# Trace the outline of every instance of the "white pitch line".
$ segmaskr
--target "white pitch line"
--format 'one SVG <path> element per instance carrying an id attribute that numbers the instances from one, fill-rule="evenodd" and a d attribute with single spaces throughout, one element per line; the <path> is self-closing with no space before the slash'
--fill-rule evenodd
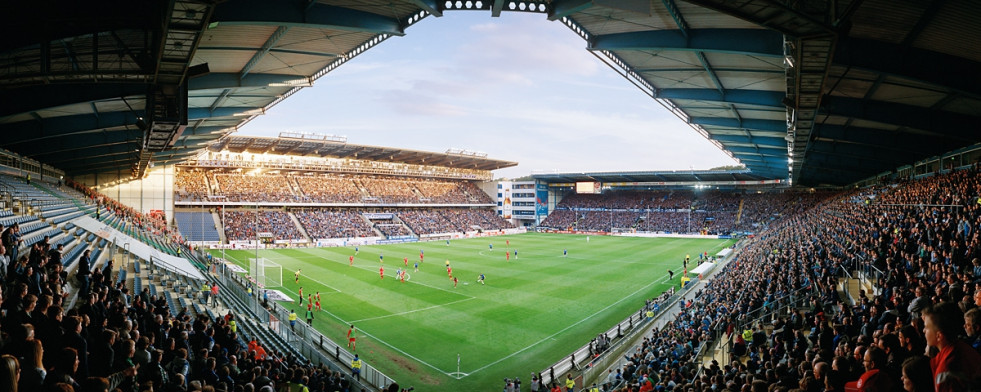
<path id="1" fill-rule="evenodd" d="M 446 303 L 408 311 L 396 313 L 380 316 L 373 317 L 357 320 L 351 321 L 351 323 L 357 323 L 367 321 L 374 320 L 396 316 L 399 316 L 432 309 L 446 306 L 470 300 L 475 299 L 475 297 L 470 297 Z"/>
<path id="2" fill-rule="evenodd" d="M 653 285 L 667 281 L 667 276 L 664 276 L 640 288 L 632 293 L 565 328 L 504 357 L 458 377 L 454 376 L 458 372 L 447 372 L 404 351 L 387 342 L 376 337 L 362 330 L 361 331 L 363 335 L 370 337 L 379 343 L 397 352 L 445 375 L 458 379 L 469 376 L 506 360 L 549 340 L 557 340 L 554 337 L 590 319 L 616 305 L 639 292 Z M 345 324 L 354 324 L 354 322 L 349 322 L 326 310 L 324 312 Z M 465 295 L 437 287 L 415 282 L 409 282 L 440 290 L 463 295 Z M 476 298 L 477 297 L 467 296 L 468 298 L 447 303 L 450 304 Z M 356 268 L 372 271 L 372 269 L 360 266 Z M 483 251 L 478 252 L 483 256 Z M 375 318 L 388 317 L 386 316 L 381 316 Z"/>
<path id="3" fill-rule="evenodd" d="M 557 332 L 527 346 L 511 354 L 484 366 L 469 372 L 468 375 L 474 374 L 480 371 L 497 364 L 523 352 L 548 340 L 553 338 L 558 335 L 586 321 L 629 298 L 641 291 L 655 284 L 659 284 L 662 280 L 666 280 L 667 276 L 662 277 L 662 278 L 655 280 L 632 293 L 584 318 L 575 323 L 568 326 Z"/>
<path id="4" fill-rule="evenodd" d="M 445 375 L 452 377 L 449 372 L 447 372 L 412 355 L 392 345 L 387 342 L 376 337 L 359 328 L 359 332 L 363 335 L 371 338 L 375 341 L 388 347 L 398 352 L 404 356 L 412 359 Z M 349 322 L 327 310 L 321 310 L 325 313 L 339 321 L 344 325 L 350 325 L 355 323 L 353 322 Z M 340 346 L 339 342 L 337 346 Z"/>
<path id="5" fill-rule="evenodd" d="M 453 377 L 450 372 L 445 371 L 414 356 L 396 347 L 367 333 L 362 330 L 361 332 L 365 335 L 371 337 L 376 341 L 388 347 L 393 350 L 398 352 L 404 356 L 412 359 L 443 374 L 448 376 Z"/>
<path id="6" fill-rule="evenodd" d="M 318 280 L 311 278 L 306 277 L 305 275 L 301 275 L 302 278 L 311 280 L 312 281 L 320 284 L 328 288 L 333 290 L 337 293 L 341 293 L 341 290 L 340 290 Z M 233 257 L 232 258 L 240 262 L 242 261 L 238 259 Z M 327 294 L 334 294 L 332 293 L 324 293 Z"/>

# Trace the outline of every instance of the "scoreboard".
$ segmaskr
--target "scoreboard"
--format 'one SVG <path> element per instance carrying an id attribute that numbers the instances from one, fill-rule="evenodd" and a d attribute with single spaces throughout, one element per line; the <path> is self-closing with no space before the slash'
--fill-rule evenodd
<path id="1" fill-rule="evenodd" d="M 602 186 L 600 182 L 576 182 L 575 189 L 577 194 L 597 194 L 601 193 Z"/>

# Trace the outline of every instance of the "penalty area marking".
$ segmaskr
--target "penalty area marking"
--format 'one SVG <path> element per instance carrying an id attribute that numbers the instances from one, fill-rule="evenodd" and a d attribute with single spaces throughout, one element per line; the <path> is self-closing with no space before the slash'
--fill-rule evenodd
<path id="1" fill-rule="evenodd" d="M 461 379 L 464 377 L 469 376 L 469 373 L 461 372 L 450 372 L 452 373 L 447 373 L 449 376 L 459 380 L 460 379 Z"/>
<path id="2" fill-rule="evenodd" d="M 309 277 L 305 275 L 301 275 L 301 277 L 320 284 L 332 290 L 337 293 L 341 293 L 341 290 L 338 289 L 324 283 L 320 281 Z M 242 262 L 236 258 L 232 257 L 230 257 L 240 262 Z M 332 293 L 323 293 L 326 294 L 334 294 Z M 291 292 L 295 293 L 296 292 L 290 291 Z"/>

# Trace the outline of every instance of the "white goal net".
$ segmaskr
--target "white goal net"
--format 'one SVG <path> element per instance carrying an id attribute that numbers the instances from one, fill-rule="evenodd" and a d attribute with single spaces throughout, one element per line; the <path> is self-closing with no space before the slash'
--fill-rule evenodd
<path id="1" fill-rule="evenodd" d="M 281 287 L 283 283 L 283 277 L 282 266 L 266 258 L 249 258 L 250 268 L 250 275 L 252 275 L 258 285 L 265 288 L 276 287 Z"/>

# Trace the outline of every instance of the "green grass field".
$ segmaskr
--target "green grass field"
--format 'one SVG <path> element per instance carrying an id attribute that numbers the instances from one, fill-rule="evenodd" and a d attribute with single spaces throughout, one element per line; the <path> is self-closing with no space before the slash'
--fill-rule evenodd
<path id="1" fill-rule="evenodd" d="M 399 382 L 403 387 L 414 386 L 421 391 L 494 390 L 503 386 L 502 378 L 518 376 L 527 384 L 530 373 L 544 369 L 639 309 L 646 300 L 668 289 L 667 269 L 680 273 L 685 255 L 707 251 L 711 256 L 732 242 L 724 240 L 610 237 L 571 235 L 531 233 L 518 235 L 452 241 L 449 247 L 443 241 L 361 247 L 351 267 L 347 258 L 354 253 L 354 247 L 271 250 L 260 251 L 260 256 L 282 264 L 286 292 L 295 297 L 298 286 L 302 286 L 305 294 L 320 292 L 324 311 L 317 315 L 313 325 L 326 336 L 344 345 L 349 323 L 360 329 L 356 352 L 365 361 Z M 246 267 L 254 251 L 227 251 L 225 257 Z M 401 283 L 394 278 L 396 269 L 404 266 L 403 257 L 409 257 L 409 282 Z M 445 260 L 449 260 L 460 285 L 454 288 L 445 268 Z M 506 240 L 519 256 L 505 261 Z M 379 254 L 384 254 L 385 279 L 379 278 Z M 415 273 L 414 266 L 422 249 L 426 258 Z M 293 283 L 295 269 L 303 268 L 299 285 Z M 486 275 L 486 286 L 475 282 L 479 273 Z M 460 371 L 457 375 L 457 354 L 461 356 Z M 296 310 L 302 319 L 305 309 Z"/>

